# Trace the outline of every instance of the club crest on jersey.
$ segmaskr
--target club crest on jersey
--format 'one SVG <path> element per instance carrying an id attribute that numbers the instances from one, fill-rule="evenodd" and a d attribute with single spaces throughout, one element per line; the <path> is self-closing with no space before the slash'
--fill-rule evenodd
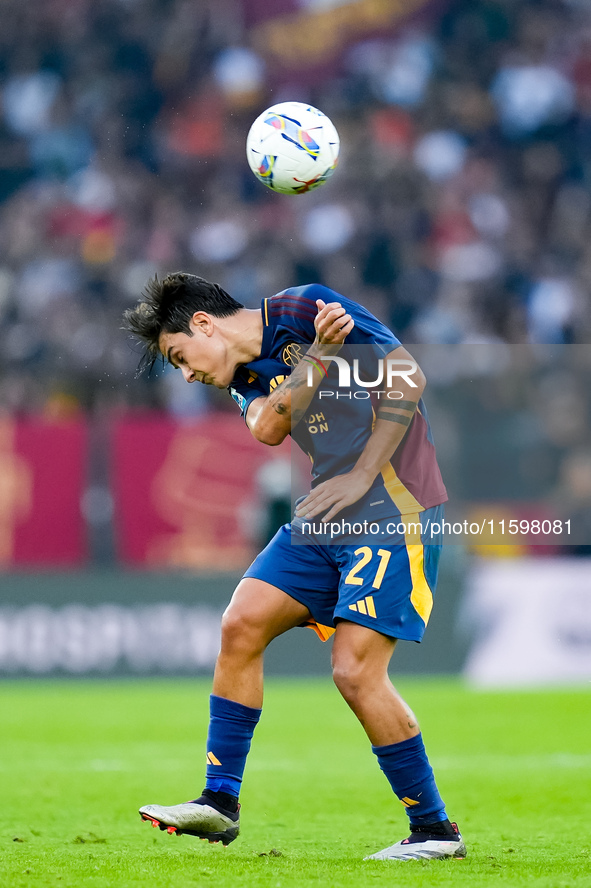
<path id="1" fill-rule="evenodd" d="M 282 361 L 289 366 L 294 367 L 301 361 L 304 353 L 302 345 L 298 343 L 290 343 L 283 349 L 282 356 Z"/>

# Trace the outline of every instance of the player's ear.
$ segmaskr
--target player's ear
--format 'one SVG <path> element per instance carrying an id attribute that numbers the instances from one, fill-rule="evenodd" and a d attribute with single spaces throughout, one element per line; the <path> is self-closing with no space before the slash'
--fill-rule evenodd
<path id="1" fill-rule="evenodd" d="M 211 316 L 205 312 L 201 311 L 196 311 L 191 318 L 191 327 L 193 332 L 200 332 L 209 336 L 212 334 L 214 327 L 213 321 Z"/>

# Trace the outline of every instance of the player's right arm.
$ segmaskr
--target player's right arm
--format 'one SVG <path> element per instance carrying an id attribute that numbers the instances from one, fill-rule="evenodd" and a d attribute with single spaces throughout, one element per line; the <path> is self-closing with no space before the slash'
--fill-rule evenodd
<path id="1" fill-rule="evenodd" d="M 287 436 L 304 415 L 324 374 L 316 362 L 324 355 L 337 353 L 354 324 L 352 317 L 338 302 L 325 303 L 319 298 L 316 302 L 318 310 L 314 323 L 316 334 L 314 342 L 289 377 L 267 396 L 257 398 L 250 403 L 246 415 L 246 422 L 254 437 L 263 443 L 273 446 L 279 445 Z M 308 366 L 314 366 L 313 385 L 307 385 Z"/>

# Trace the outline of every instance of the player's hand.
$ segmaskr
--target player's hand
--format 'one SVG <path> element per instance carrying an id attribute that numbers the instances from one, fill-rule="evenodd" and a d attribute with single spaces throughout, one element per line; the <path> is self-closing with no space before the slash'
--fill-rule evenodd
<path id="1" fill-rule="evenodd" d="M 348 314 L 341 304 L 337 302 L 326 303 L 322 300 L 318 299 L 316 303 L 318 310 L 314 323 L 316 331 L 316 345 L 341 345 L 354 326 L 354 322 L 350 314 Z"/>
<path id="2" fill-rule="evenodd" d="M 357 502 L 371 487 L 372 479 L 366 475 L 354 471 L 336 476 L 318 485 L 311 492 L 298 506 L 296 510 L 296 517 L 310 519 L 322 514 L 322 522 L 331 521 L 341 510 Z"/>

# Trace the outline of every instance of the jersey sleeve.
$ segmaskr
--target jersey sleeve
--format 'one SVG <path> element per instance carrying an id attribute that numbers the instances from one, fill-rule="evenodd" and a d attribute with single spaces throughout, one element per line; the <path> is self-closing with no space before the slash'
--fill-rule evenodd
<path id="1" fill-rule="evenodd" d="M 343 306 L 352 317 L 355 323 L 353 330 L 348 334 L 346 341 L 348 345 L 372 345 L 384 356 L 397 347 L 401 345 L 400 341 L 390 329 L 361 305 L 345 297 L 339 297 L 335 292 L 333 301 L 340 301 Z"/>
<path id="2" fill-rule="evenodd" d="M 327 290 L 319 285 L 309 285 L 305 286 L 290 288 L 264 300 L 263 314 L 265 326 L 272 327 L 283 327 L 289 329 L 300 342 L 312 344 L 317 333 L 313 324 L 318 311 L 316 304 L 316 298 L 323 298 L 322 295 L 315 295 L 317 290 Z"/>
<path id="3" fill-rule="evenodd" d="M 339 302 L 353 318 L 355 326 L 346 339 L 347 345 L 371 345 L 383 357 L 401 344 L 399 340 L 390 329 L 360 304 L 320 284 L 311 284 L 301 287 L 288 289 L 269 300 L 270 314 L 274 319 L 280 311 L 286 323 L 289 318 L 290 325 L 304 336 L 303 341 L 313 341 L 315 337 L 314 320 L 318 311 L 315 300 L 320 299 L 326 303 Z"/>
<path id="4" fill-rule="evenodd" d="M 229 394 L 238 405 L 242 415 L 246 421 L 246 413 L 251 402 L 257 398 L 266 395 L 255 379 L 250 381 L 246 378 L 241 378 L 240 376 L 236 376 L 228 387 Z"/>

